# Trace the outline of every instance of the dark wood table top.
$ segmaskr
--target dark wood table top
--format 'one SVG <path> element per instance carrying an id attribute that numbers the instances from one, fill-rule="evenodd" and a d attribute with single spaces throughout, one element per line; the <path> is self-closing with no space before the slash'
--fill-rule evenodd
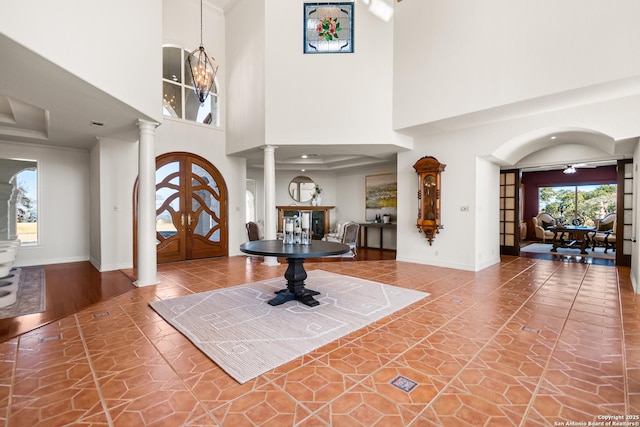
<path id="1" fill-rule="evenodd" d="M 360 223 L 358 224 L 364 227 L 395 227 L 398 225 L 395 223 L 381 223 L 363 222 L 365 223 Z"/>
<path id="2" fill-rule="evenodd" d="M 310 245 L 294 244 L 284 244 L 282 240 L 258 240 L 244 243 L 240 247 L 241 252 L 253 255 L 259 255 L 292 258 L 306 258 L 345 254 L 350 251 L 350 246 L 341 243 L 318 240 L 312 240 Z"/>
<path id="3" fill-rule="evenodd" d="M 548 228 L 548 230 L 553 231 L 565 231 L 569 232 L 574 231 L 594 231 L 596 227 L 590 226 L 582 226 L 564 225 L 560 225 L 558 226 L 553 226 Z"/>

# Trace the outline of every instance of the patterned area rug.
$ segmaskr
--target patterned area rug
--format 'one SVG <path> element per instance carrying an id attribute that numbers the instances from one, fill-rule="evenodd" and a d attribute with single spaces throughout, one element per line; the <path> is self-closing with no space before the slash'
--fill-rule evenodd
<path id="1" fill-rule="evenodd" d="M 284 278 L 276 278 L 229 288 L 201 293 L 150 303 L 151 307 L 168 322 L 183 334 L 239 383 L 243 383 L 409 305 L 426 297 L 427 293 L 318 270 L 309 272 L 305 287 L 321 292 L 314 298 L 321 303 L 315 307 L 309 307 L 293 301 L 274 307 L 266 302 L 274 297 L 274 292 L 283 288 Z"/>
<path id="2" fill-rule="evenodd" d="M 587 250 L 588 254 L 581 254 L 578 248 L 557 248 L 557 254 L 564 255 L 580 256 L 597 258 L 608 259 L 615 259 L 615 253 L 610 250 L 605 254 L 603 247 L 596 247 L 593 252 L 590 247 Z M 520 248 L 520 252 L 530 252 L 537 253 L 552 254 L 551 249 L 553 244 L 534 243 Z"/>
<path id="3" fill-rule="evenodd" d="M 16 302 L 9 306 L 0 308 L 0 319 L 16 317 L 45 311 L 46 307 L 46 296 L 44 268 L 40 266 L 35 267 L 22 267 L 16 270 L 12 270 L 11 274 L 20 274 L 17 292 Z"/>

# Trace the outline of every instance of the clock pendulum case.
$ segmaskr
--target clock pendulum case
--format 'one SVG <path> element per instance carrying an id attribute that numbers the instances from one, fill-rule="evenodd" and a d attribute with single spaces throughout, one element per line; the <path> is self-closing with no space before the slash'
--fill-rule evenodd
<path id="1" fill-rule="evenodd" d="M 418 200 L 419 200 L 418 208 L 417 227 L 419 231 L 423 233 L 431 245 L 433 240 L 443 227 L 441 223 L 440 208 L 441 172 L 445 170 L 446 165 L 442 164 L 435 158 L 431 156 L 425 156 L 418 160 L 413 166 L 419 178 Z"/>

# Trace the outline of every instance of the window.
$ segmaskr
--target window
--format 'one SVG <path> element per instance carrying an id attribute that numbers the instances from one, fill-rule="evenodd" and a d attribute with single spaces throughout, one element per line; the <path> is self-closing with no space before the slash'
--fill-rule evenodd
<path id="1" fill-rule="evenodd" d="M 539 211 L 548 213 L 557 218 L 563 218 L 565 222 L 571 222 L 574 218 L 578 218 L 582 220 L 584 225 L 594 226 L 594 219 L 601 218 L 608 214 L 616 211 L 616 202 L 617 184 L 608 184 L 606 185 L 586 185 L 568 186 L 540 187 L 538 193 Z"/>
<path id="2" fill-rule="evenodd" d="M 246 222 L 256 222 L 256 202 L 255 198 L 256 190 L 256 181 L 253 179 L 246 179 Z"/>
<path id="3" fill-rule="evenodd" d="M 185 66 L 185 62 L 190 52 L 177 47 L 163 46 L 163 115 L 212 125 L 219 126 L 217 84 L 215 80 L 211 93 L 202 105 L 193 91 L 192 80 L 188 70 Z"/>
<path id="4" fill-rule="evenodd" d="M 18 192 L 16 200 L 16 233 L 22 245 L 37 244 L 38 240 L 38 220 L 37 197 L 37 168 L 27 169 L 20 172 L 16 175 L 16 181 Z"/>

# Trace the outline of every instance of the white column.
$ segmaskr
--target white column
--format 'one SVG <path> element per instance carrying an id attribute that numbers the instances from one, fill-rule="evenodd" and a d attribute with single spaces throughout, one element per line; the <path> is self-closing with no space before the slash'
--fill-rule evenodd
<path id="1" fill-rule="evenodd" d="M 9 211 L 10 199 L 15 186 L 7 182 L 0 182 L 0 240 L 7 240 L 9 237 Z"/>
<path id="2" fill-rule="evenodd" d="M 276 239 L 277 226 L 276 223 L 277 220 L 275 202 L 275 150 L 277 147 L 268 145 L 263 147 L 264 153 L 264 231 L 265 239 L 270 240 Z M 264 264 L 269 266 L 278 265 L 277 257 L 270 257 L 264 256 Z"/>
<path id="3" fill-rule="evenodd" d="M 12 181 L 13 189 L 9 200 L 8 211 L 8 236 L 9 240 L 14 240 L 18 238 L 17 231 L 17 213 L 16 204 L 19 191 L 16 184 L 15 176 Z"/>
<path id="4" fill-rule="evenodd" d="M 139 146 L 139 157 L 138 200 L 137 260 L 137 280 L 134 284 L 138 287 L 152 285 L 158 283 L 157 276 L 156 230 L 155 225 L 156 214 L 155 201 L 155 174 L 156 168 L 154 144 L 155 129 L 158 123 L 139 120 L 138 125 L 140 131 Z"/>

